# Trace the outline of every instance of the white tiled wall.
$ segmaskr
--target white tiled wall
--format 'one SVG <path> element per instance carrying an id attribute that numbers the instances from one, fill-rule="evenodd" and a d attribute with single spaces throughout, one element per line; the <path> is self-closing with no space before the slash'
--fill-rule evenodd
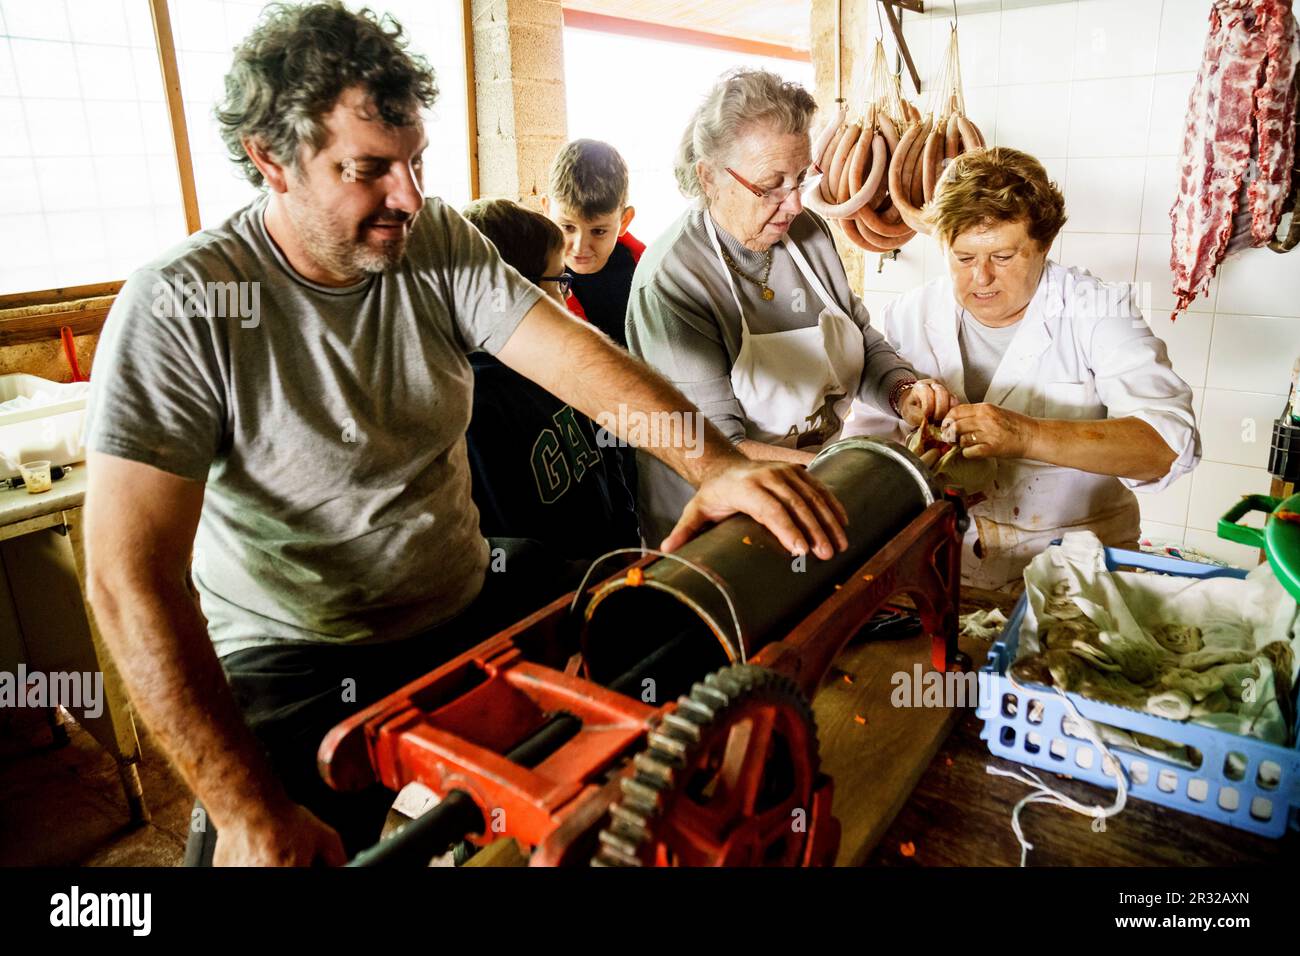
<path id="1" fill-rule="evenodd" d="M 1216 538 L 1216 520 L 1244 492 L 1268 492 L 1267 455 L 1272 423 L 1281 410 L 1294 362 L 1300 355 L 1300 251 L 1286 256 L 1255 248 L 1224 263 L 1207 293 L 1173 323 L 1168 211 L 1174 199 L 1185 111 L 1208 31 L 1209 0 L 957 0 L 962 75 L 968 110 L 991 144 L 1011 146 L 1036 154 L 1065 192 L 1070 219 L 1051 254 L 1057 261 L 1086 268 L 1106 281 L 1141 282 L 1150 326 L 1167 343 L 1174 369 L 1192 386 L 1202 439 L 1203 463 L 1191 474 L 1157 495 L 1141 495 L 1145 533 L 1154 540 L 1191 546 L 1239 564 L 1254 565 L 1258 552 Z M 878 272 L 876 256 L 868 256 L 864 299 L 876 310 L 900 293 L 941 274 L 944 267 L 934 240 L 918 236 Z M 904 14 L 904 33 L 923 81 L 922 106 L 948 45 L 951 3 L 935 15 Z"/>

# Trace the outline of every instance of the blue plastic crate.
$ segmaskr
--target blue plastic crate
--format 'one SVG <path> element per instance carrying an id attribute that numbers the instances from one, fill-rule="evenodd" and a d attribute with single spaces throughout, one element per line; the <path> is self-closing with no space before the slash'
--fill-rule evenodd
<path id="1" fill-rule="evenodd" d="M 1200 768 L 1193 770 L 1157 757 L 1111 746 L 1110 750 L 1127 771 L 1130 796 L 1195 814 L 1230 826 L 1277 838 L 1290 826 L 1300 830 L 1300 750 L 1191 723 L 1176 721 L 1067 693 L 1080 714 L 1089 720 L 1195 748 L 1203 755 Z M 1022 595 L 979 675 L 980 691 L 977 715 L 985 721 L 981 734 L 995 756 L 1116 789 L 1115 777 L 1104 770 L 1102 755 L 1091 742 L 1066 731 L 1070 713 L 1057 690 L 1032 683 L 1022 685 L 1027 691 L 1014 688 L 1005 673 L 1015 659 L 1022 622 L 1027 608 L 1027 595 Z M 1136 568 L 1184 577 L 1246 577 L 1247 572 L 1107 547 L 1105 553 L 1108 569 Z M 1230 777 L 1226 763 L 1229 753 L 1239 754 L 1246 762 L 1240 778 Z M 1269 776 L 1278 778 L 1275 786 L 1261 784 L 1261 767 L 1268 765 Z"/>

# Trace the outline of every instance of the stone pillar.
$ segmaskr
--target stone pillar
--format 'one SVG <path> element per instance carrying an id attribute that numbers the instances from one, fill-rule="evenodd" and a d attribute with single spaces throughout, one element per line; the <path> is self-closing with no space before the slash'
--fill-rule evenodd
<path id="1" fill-rule="evenodd" d="M 540 210 L 540 196 L 545 193 L 550 162 L 568 138 L 564 78 L 562 11 L 559 0 L 471 0 L 476 101 L 479 196 L 510 198 Z"/>

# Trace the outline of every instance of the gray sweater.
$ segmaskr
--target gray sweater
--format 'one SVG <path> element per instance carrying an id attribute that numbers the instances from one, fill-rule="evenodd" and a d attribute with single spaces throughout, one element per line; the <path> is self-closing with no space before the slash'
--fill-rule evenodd
<path id="1" fill-rule="evenodd" d="M 728 284 L 726 270 L 709 241 L 702 208 L 690 208 L 644 252 L 636 269 L 629 299 L 626 328 L 628 348 L 672 382 L 734 443 L 746 437 L 746 419 L 730 383 L 730 373 L 741 347 L 741 319 Z M 851 289 L 826 221 L 806 209 L 792 224 L 789 235 L 835 302 L 864 332 L 865 363 L 858 398 L 889 412 L 888 394 L 899 377 L 919 377 L 870 324 L 867 308 Z M 753 335 L 814 327 L 824 306 L 782 243 L 775 244 L 768 286 L 777 293 L 770 303 L 762 299 L 758 285 L 741 279 L 735 281 Z M 643 529 L 649 543 L 656 546 L 672 527 L 692 492 L 689 485 L 649 455 L 640 453 L 639 461 L 639 500 Z M 761 278 L 766 255 L 746 249 L 715 222 L 719 241 L 741 270 L 756 278 Z"/>

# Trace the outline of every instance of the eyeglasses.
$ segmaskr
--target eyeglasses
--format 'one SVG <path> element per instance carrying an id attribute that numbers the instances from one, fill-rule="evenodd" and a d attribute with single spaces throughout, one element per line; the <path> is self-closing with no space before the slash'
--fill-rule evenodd
<path id="1" fill-rule="evenodd" d="M 543 276 L 529 277 L 533 283 L 539 285 L 544 282 L 555 282 L 562 298 L 568 298 L 572 287 L 573 277 L 570 273 L 566 273 L 556 276 Z"/>
<path id="2" fill-rule="evenodd" d="M 811 176 L 807 175 L 807 170 L 801 172 L 797 181 L 792 185 L 783 185 L 766 189 L 757 186 L 747 180 L 729 167 L 724 167 L 725 171 L 731 175 L 740 185 L 749 191 L 766 204 L 773 206 L 779 206 L 794 192 L 801 192 L 819 182 L 821 178 L 821 173 L 815 173 Z"/>

